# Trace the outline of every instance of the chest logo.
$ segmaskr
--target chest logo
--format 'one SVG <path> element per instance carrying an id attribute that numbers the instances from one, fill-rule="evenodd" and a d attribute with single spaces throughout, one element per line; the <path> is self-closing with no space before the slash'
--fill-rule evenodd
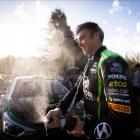
<path id="1" fill-rule="evenodd" d="M 87 76 L 85 76 L 83 80 L 83 86 L 84 88 L 88 88 L 89 86 L 89 80 Z"/>

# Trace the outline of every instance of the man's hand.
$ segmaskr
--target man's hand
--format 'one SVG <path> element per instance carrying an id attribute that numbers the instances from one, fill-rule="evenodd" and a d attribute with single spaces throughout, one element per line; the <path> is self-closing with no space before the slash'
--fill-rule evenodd
<path id="1" fill-rule="evenodd" d="M 81 137 L 85 136 L 84 129 L 83 130 L 84 124 L 77 115 L 76 117 L 77 121 L 77 123 L 75 127 L 72 131 L 67 130 L 67 133 L 76 137 Z"/>
<path id="2" fill-rule="evenodd" d="M 54 109 L 49 111 L 45 117 L 44 122 L 44 124 L 46 128 L 60 128 L 60 117 L 62 114 L 61 109 L 57 108 Z"/>

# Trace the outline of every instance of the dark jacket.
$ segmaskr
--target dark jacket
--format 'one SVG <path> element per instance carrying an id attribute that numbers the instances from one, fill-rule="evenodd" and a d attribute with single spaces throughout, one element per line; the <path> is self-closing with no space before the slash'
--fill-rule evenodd
<path id="1" fill-rule="evenodd" d="M 109 57 L 105 60 L 104 61 L 101 66 L 100 73 L 102 80 L 103 83 L 102 88 L 102 92 L 100 100 L 100 105 L 98 99 L 97 101 L 98 95 L 98 63 L 100 59 L 101 55 L 101 52 L 107 48 L 103 46 L 98 49 L 94 56 L 92 56 L 89 58 L 87 66 L 85 68 L 83 75 L 79 79 L 75 86 L 65 97 L 60 103 L 60 107 L 62 110 L 64 114 L 70 105 L 71 105 L 72 101 L 76 93 L 75 103 L 82 99 L 84 100 L 85 118 L 86 131 L 88 127 L 90 131 L 92 129 L 94 130 L 98 124 L 102 122 L 106 122 L 111 128 L 112 132 L 117 129 L 118 132 L 127 131 L 126 133 L 134 128 L 135 115 L 134 104 L 133 95 L 131 91 L 131 82 L 129 74 L 129 68 L 126 62 L 122 57 L 118 56 L 111 56 Z M 99 106 L 100 106 L 100 112 L 99 112 Z M 100 114 L 100 118 L 97 116 Z"/>

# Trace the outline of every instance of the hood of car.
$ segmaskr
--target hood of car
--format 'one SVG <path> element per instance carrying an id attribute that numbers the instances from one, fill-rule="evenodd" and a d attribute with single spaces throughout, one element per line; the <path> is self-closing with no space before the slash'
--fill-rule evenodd
<path id="1" fill-rule="evenodd" d="M 32 127 L 36 127 L 37 125 L 37 129 L 41 124 L 41 128 L 43 124 L 43 120 L 42 118 L 46 115 L 47 111 L 51 109 L 56 107 L 56 105 L 60 99 L 62 99 L 65 94 L 67 94 L 68 90 L 58 81 L 55 79 L 51 79 L 44 77 L 18 77 L 12 82 L 8 92 L 7 93 L 7 101 L 5 105 L 5 111 L 9 117 L 13 120 L 18 122 L 18 123 L 26 125 Z"/>
<path id="2" fill-rule="evenodd" d="M 43 122 L 35 122 L 31 121 L 33 122 L 28 122 L 27 120 L 25 121 L 22 116 L 22 118 L 21 118 L 14 112 L 13 111 L 9 109 L 10 110 L 8 110 L 3 114 L 6 114 L 2 117 L 4 117 L 3 120 L 8 120 L 6 119 L 10 120 L 8 119 L 12 120 L 11 123 L 16 122 L 17 126 L 18 124 L 34 129 L 38 129 L 36 130 L 40 131 L 44 129 L 44 125 Z"/>

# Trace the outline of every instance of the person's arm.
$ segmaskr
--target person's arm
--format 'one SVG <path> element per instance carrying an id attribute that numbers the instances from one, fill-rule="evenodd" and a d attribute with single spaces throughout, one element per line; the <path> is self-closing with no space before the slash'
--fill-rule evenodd
<path id="1" fill-rule="evenodd" d="M 133 100 L 131 90 L 131 86 L 129 74 L 129 68 L 125 60 L 120 57 L 110 57 L 102 64 L 101 73 L 103 82 L 104 96 L 105 101 L 104 104 L 106 104 L 106 109 L 105 107 L 106 113 L 101 117 L 103 117 L 105 121 L 109 122 L 110 124 L 118 127 L 121 126 L 126 126 L 131 124 L 133 113 Z M 126 124 L 128 125 L 123 125 Z"/>
<path id="2" fill-rule="evenodd" d="M 74 104 L 75 104 L 83 98 L 82 82 L 82 76 L 80 76 L 77 81 L 75 85 L 68 93 L 68 94 L 65 95 L 67 96 L 63 96 L 65 97 L 61 100 L 60 101 L 57 107 L 59 107 L 61 110 L 63 115 L 64 114 L 68 111 L 67 110 L 70 106 L 74 99 Z"/>
<path id="3" fill-rule="evenodd" d="M 69 93 L 61 100 L 59 102 L 56 108 L 52 110 L 49 111 L 43 120 L 44 124 L 46 128 L 59 128 L 60 126 L 60 118 L 62 114 L 64 114 L 62 115 L 66 114 L 68 108 L 71 104 L 73 100 L 74 99 L 74 101 L 75 103 L 79 101 L 82 97 L 83 94 L 82 93 L 80 89 L 81 89 L 82 81 L 82 75 L 77 81 L 77 82 L 74 87 L 75 88 L 71 89 Z M 74 97 L 75 97 L 76 97 L 75 100 Z"/>

